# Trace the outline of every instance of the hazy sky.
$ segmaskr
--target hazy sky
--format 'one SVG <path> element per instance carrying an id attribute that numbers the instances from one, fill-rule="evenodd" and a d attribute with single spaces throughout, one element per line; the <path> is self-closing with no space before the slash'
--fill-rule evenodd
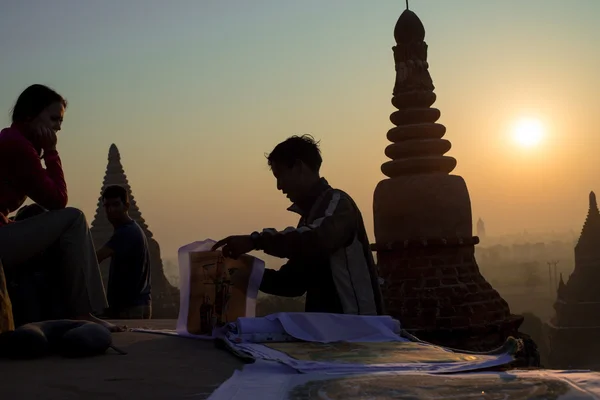
<path id="1" fill-rule="evenodd" d="M 387 139 L 394 73 L 392 53 L 394 24 L 404 8 L 404 0 L 174 0 L 169 2 L 160 0 L 0 0 L 0 124 L 8 125 L 10 109 L 21 90 L 33 83 L 49 84 L 70 101 L 59 143 L 70 193 L 70 205 L 83 209 L 92 222 L 111 143 L 117 144 L 136 199 L 166 258 L 174 257 L 177 247 L 192 241 L 272 227 L 283 228 L 296 222 L 298 217 L 286 211 L 287 200 L 278 192 L 263 155 L 291 134 L 310 133 L 322 141 L 323 172 L 331 184 L 352 194 L 362 209 L 372 241 L 372 199 L 374 187 L 384 177 L 380 171 Z M 588 191 L 600 189 L 599 73 L 600 69 L 600 0 L 414 0 L 409 3 L 425 25 L 430 65 L 447 138 L 454 144 L 449 154 L 459 159 L 455 172 L 466 179 L 471 195 L 474 218 L 484 217 L 489 234 L 535 231 L 580 229 L 587 211 Z M 509 137 L 512 124 L 521 117 L 538 118 L 548 130 L 540 146 L 528 149 L 516 146 Z"/>

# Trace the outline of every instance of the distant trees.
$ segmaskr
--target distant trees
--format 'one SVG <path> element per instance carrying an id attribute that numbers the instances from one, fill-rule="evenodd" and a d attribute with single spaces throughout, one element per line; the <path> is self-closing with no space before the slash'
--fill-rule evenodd
<path id="1" fill-rule="evenodd" d="M 518 264 L 518 267 L 521 271 L 524 286 L 533 287 L 541 286 L 544 282 L 541 273 L 541 266 L 539 262 L 523 262 Z"/>
<path id="2" fill-rule="evenodd" d="M 175 287 L 179 287 L 179 269 L 178 264 L 174 261 L 166 259 L 167 260 L 163 260 L 163 268 L 164 274 L 169 283 Z"/>

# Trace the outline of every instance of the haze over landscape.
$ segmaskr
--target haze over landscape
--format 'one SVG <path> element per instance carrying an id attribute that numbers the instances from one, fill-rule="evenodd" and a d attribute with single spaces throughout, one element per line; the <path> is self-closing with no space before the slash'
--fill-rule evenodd
<path id="1" fill-rule="evenodd" d="M 372 197 L 381 173 L 390 114 L 394 109 L 390 102 L 395 73 L 391 49 L 394 44 L 392 30 L 405 1 L 309 0 L 300 2 L 276 0 L 180 1 L 168 3 L 156 0 L 85 2 L 58 0 L 52 3 L 27 0 L 0 3 L 0 47 L 3 51 L 0 87 L 0 124 L 9 125 L 9 112 L 18 94 L 31 83 L 48 84 L 70 101 L 59 143 L 72 206 L 80 208 L 93 220 L 111 142 L 117 145 L 136 200 L 166 259 L 173 259 L 179 246 L 196 240 L 248 233 L 264 227 L 282 228 L 296 223 L 297 216 L 286 211 L 289 202 L 278 192 L 263 155 L 288 136 L 309 132 L 321 141 L 324 162 L 322 172 L 332 185 L 350 193 L 360 205 L 373 242 Z M 600 59 L 599 2 L 592 0 L 566 1 L 546 0 L 480 2 L 476 0 L 422 0 L 409 3 L 426 27 L 430 66 L 447 139 L 454 145 L 449 154 L 459 160 L 455 173 L 464 176 L 470 191 L 474 220 L 483 216 L 489 236 L 523 232 L 579 232 L 586 216 L 589 190 L 600 191 L 599 135 L 597 124 Z"/>

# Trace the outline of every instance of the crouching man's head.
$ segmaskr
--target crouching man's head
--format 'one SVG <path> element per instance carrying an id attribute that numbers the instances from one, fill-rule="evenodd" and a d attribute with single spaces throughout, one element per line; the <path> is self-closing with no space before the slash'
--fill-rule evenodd
<path id="1" fill-rule="evenodd" d="M 320 169 L 322 162 L 321 153 L 317 142 L 309 135 L 293 136 L 278 144 L 267 157 L 268 163 L 277 182 L 277 189 L 283 192 L 289 200 L 295 203 L 303 200 L 310 192 L 318 182 L 320 178 Z"/>

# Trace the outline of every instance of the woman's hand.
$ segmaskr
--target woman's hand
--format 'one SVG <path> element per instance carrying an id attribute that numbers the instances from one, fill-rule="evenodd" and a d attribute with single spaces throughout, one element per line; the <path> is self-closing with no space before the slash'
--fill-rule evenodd
<path id="1" fill-rule="evenodd" d="M 56 132 L 52 129 L 40 124 L 35 128 L 36 138 L 37 143 L 44 151 L 44 152 L 56 150 L 57 140 L 57 136 Z"/>

